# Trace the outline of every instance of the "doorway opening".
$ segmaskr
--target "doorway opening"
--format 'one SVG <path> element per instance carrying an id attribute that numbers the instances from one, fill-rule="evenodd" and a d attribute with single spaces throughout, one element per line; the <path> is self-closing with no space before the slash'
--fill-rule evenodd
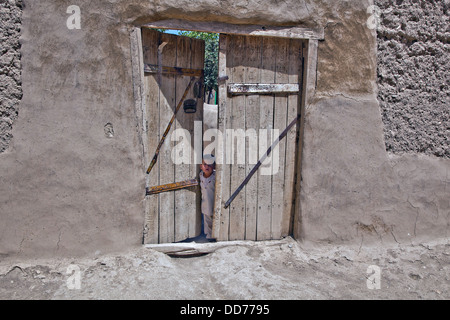
<path id="1" fill-rule="evenodd" d="M 203 68 L 204 72 L 203 77 L 203 101 L 209 104 L 217 104 L 217 92 L 218 86 L 217 82 L 218 74 L 218 59 L 219 37 L 219 33 L 199 31 L 192 31 L 176 29 L 166 29 L 160 28 L 158 29 L 153 29 L 162 33 L 173 34 L 179 36 L 187 37 L 204 41 L 204 66 Z"/>
<path id="2" fill-rule="evenodd" d="M 154 158 L 154 153 L 160 144 L 157 160 L 147 178 L 147 189 L 189 181 L 198 180 L 203 152 L 216 155 L 216 175 L 213 220 L 213 237 L 219 241 L 238 240 L 266 240 L 279 239 L 296 233 L 295 225 L 299 220 L 298 194 L 300 177 L 302 124 L 305 104 L 312 80 L 306 77 L 313 64 L 305 62 L 314 55 L 312 49 L 321 35 L 314 30 L 299 28 L 280 28 L 261 26 L 240 26 L 224 24 L 190 23 L 179 21 L 163 21 L 140 27 L 135 34 L 141 49 L 141 57 L 139 61 L 141 98 L 139 107 L 143 115 L 143 135 L 145 162 L 150 163 Z M 201 194 L 199 185 L 193 185 L 147 195 L 143 240 L 145 244 L 178 242 L 198 237 L 202 232 Z M 168 132 L 166 126 L 173 120 Z"/>

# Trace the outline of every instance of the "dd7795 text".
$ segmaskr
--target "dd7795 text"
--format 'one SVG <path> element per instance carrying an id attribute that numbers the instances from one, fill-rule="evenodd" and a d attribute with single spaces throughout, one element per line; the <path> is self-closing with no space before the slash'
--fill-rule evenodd
<path id="1" fill-rule="evenodd" d="M 244 314 L 251 315 L 253 314 L 258 315 L 265 315 L 269 314 L 269 305 L 245 305 L 247 304 L 239 305 L 235 304 L 233 305 L 225 305 L 224 314 L 230 314 L 237 315 L 241 314 L 246 315 Z"/>

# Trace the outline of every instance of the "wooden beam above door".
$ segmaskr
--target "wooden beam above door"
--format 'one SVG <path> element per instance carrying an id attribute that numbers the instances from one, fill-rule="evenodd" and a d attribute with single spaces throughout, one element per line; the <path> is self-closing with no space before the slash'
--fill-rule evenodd
<path id="1" fill-rule="evenodd" d="M 314 28 L 296 27 L 264 26 L 265 25 L 239 25 L 216 22 L 197 22 L 172 19 L 170 20 L 166 20 L 154 22 L 144 25 L 144 27 L 183 30 L 189 30 L 206 32 L 238 35 L 259 36 L 276 37 L 298 39 L 324 40 L 324 27 L 318 27 Z"/>
<path id="2" fill-rule="evenodd" d="M 228 84 L 228 93 L 232 95 L 238 95 L 259 94 L 293 94 L 299 92 L 299 84 L 289 83 L 284 83 L 258 84 L 231 83 L 233 84 Z"/>

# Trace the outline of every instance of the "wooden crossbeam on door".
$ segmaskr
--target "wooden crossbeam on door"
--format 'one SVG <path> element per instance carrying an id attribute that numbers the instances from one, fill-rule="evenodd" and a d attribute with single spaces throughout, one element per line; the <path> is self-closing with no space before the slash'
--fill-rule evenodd
<path id="1" fill-rule="evenodd" d="M 204 69 L 182 68 L 178 67 L 162 66 L 162 74 L 169 75 L 178 75 L 196 77 L 203 77 Z M 158 65 L 148 64 L 144 64 L 144 72 L 146 73 L 150 73 L 157 74 L 159 71 L 159 67 Z"/>
<path id="2" fill-rule="evenodd" d="M 299 92 L 299 83 L 292 84 L 294 83 L 285 83 L 255 84 L 232 83 L 228 85 L 228 93 L 232 95 L 240 95 L 245 94 L 243 95 L 254 94 L 295 94 Z"/>
<path id="3" fill-rule="evenodd" d="M 198 185 L 198 180 L 196 179 L 191 179 L 189 180 L 172 183 L 146 188 L 146 195 L 158 194 L 159 193 L 178 190 Z"/>

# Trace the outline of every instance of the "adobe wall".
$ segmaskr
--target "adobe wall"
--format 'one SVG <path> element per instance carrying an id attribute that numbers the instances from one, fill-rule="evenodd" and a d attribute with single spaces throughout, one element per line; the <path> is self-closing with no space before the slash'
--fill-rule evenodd
<path id="1" fill-rule="evenodd" d="M 301 206 L 302 210 L 298 233 L 306 240 L 335 243 L 359 240 L 363 244 L 371 242 L 415 242 L 434 237 L 449 237 L 450 209 L 448 195 L 450 162 L 448 158 L 449 148 L 449 120 L 448 49 L 448 1 L 381 1 L 374 1 L 379 9 L 378 26 L 373 29 L 373 39 L 364 31 L 352 42 L 348 35 L 357 35 L 358 23 L 363 24 L 363 15 L 353 27 L 349 22 L 343 24 L 345 29 L 339 33 L 341 22 L 330 18 L 328 26 L 337 24 L 337 28 L 326 28 L 325 40 L 319 47 L 318 79 L 315 103 L 307 108 L 303 155 Z M 369 63 L 370 59 L 364 61 L 354 54 L 359 42 L 377 57 L 377 88 L 371 92 L 377 97 L 370 96 L 370 89 L 364 97 L 352 89 L 358 82 L 345 82 L 345 76 L 337 90 L 324 87 L 329 79 L 322 70 L 333 70 L 339 78 L 348 69 L 360 74 Z M 340 65 L 328 68 L 327 57 L 333 64 Z M 347 51 L 342 56 L 335 46 Z M 369 46 L 376 41 L 377 51 Z"/>
<path id="2" fill-rule="evenodd" d="M 13 123 L 18 118 L 18 110 L 20 99 L 22 98 L 21 79 L 20 50 L 20 45 L 19 40 L 21 27 L 22 5 L 22 0 L 15 1 L 4 1 L 0 2 L 0 16 L 1 20 L 0 29 L 1 44 L 0 53 L 0 153 L 4 152 L 9 146 L 12 136 L 11 132 Z"/>
<path id="3" fill-rule="evenodd" d="M 310 105 L 306 106 L 303 149 L 300 222 L 294 226 L 297 237 L 303 241 L 365 243 L 371 241 L 414 241 L 427 237 L 448 236 L 449 215 L 448 184 L 449 159 L 416 154 L 394 155 L 387 152 L 384 137 L 385 127 L 377 97 L 377 32 L 367 27 L 369 1 L 356 1 L 269 0 L 211 1 L 164 0 L 160 1 L 136 0 L 78 0 L 23 0 L 23 9 L 20 41 L 22 70 L 21 78 L 23 97 L 13 110 L 20 110 L 11 127 L 8 145 L 0 155 L 1 182 L 0 187 L 0 255 L 43 256 L 74 256 L 121 250 L 141 244 L 144 213 L 145 168 L 138 112 L 135 107 L 130 45 L 130 33 L 133 27 L 152 21 L 166 19 L 184 19 L 245 24 L 320 26 L 325 28 L 325 40 L 319 43 L 316 92 Z M 69 30 L 65 24 L 69 16 L 66 12 L 69 5 L 78 5 L 81 10 L 81 30 Z M 0 2 L 3 7 L 17 3 L 11 0 Z"/>
<path id="4" fill-rule="evenodd" d="M 375 1 L 381 12 L 380 19 L 381 24 L 377 31 L 378 49 L 378 70 L 377 74 L 379 87 L 378 98 L 380 102 L 387 151 L 399 154 L 410 152 L 432 155 L 439 157 L 450 158 L 450 73 L 449 56 L 450 34 L 448 28 L 450 21 L 448 12 L 450 5 L 449 1 L 415 1 L 411 0 L 399 1 L 379 0 Z"/>

